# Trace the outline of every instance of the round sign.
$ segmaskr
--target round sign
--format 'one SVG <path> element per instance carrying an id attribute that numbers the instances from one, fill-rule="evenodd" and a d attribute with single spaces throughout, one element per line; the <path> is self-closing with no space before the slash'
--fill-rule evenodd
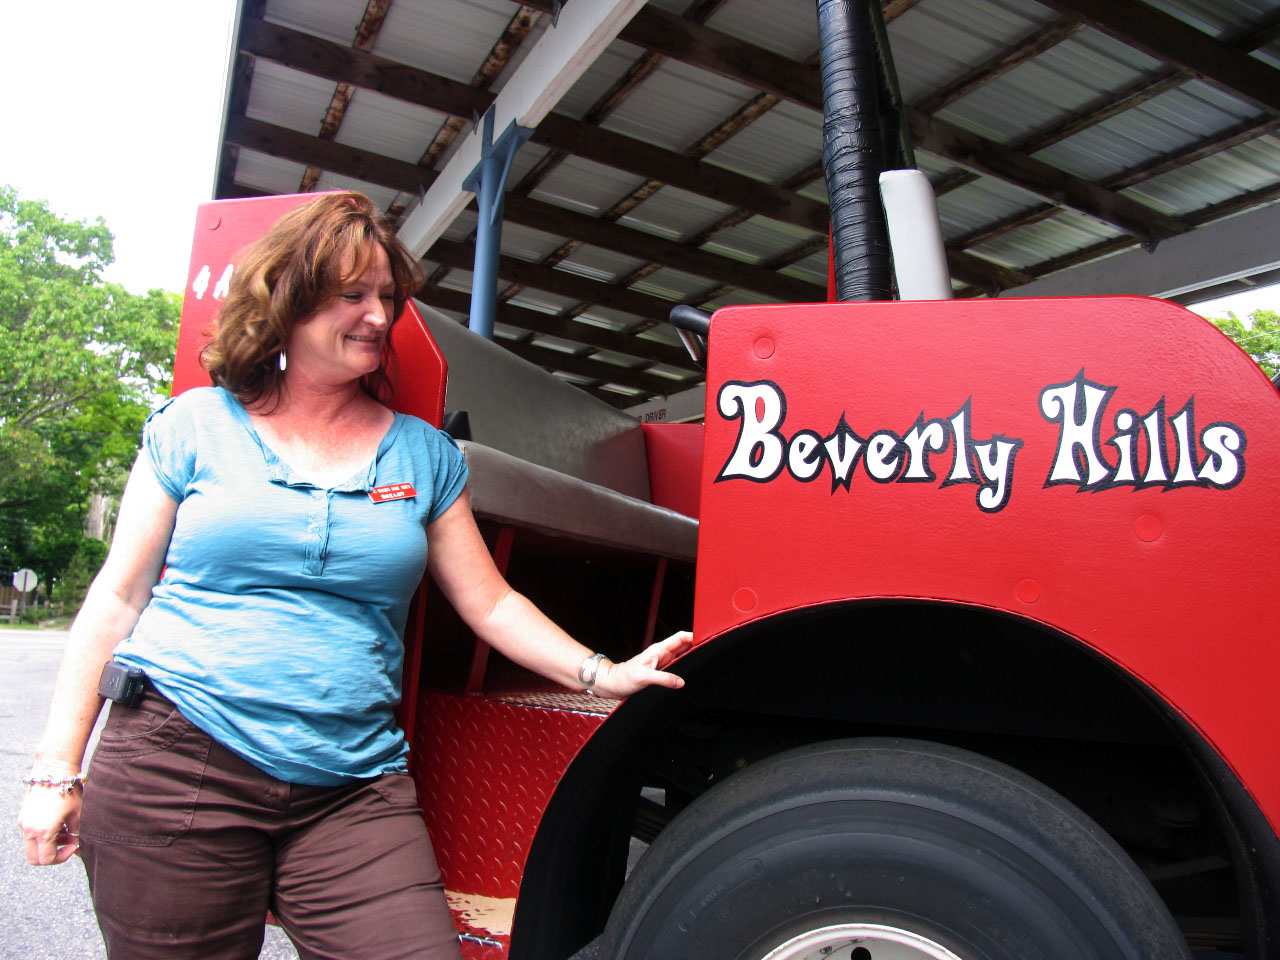
<path id="1" fill-rule="evenodd" d="M 13 576 L 13 586 L 20 592 L 25 593 L 35 588 L 38 582 L 38 578 L 34 571 L 24 568 L 15 572 Z"/>

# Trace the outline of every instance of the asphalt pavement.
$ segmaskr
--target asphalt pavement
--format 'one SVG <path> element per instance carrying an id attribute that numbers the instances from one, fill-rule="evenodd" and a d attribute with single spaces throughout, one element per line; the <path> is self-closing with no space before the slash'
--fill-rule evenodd
<path id="1" fill-rule="evenodd" d="M 83 866 L 77 857 L 58 867 L 34 867 L 26 863 L 16 817 L 26 788 L 19 781 L 30 772 L 31 757 L 45 721 L 56 671 L 67 637 L 66 631 L 0 629 L 0 819 L 0 957 L 16 960 L 99 960 L 106 956 L 89 899 Z M 279 928 L 269 927 L 260 960 L 296 960 L 297 953 Z"/>

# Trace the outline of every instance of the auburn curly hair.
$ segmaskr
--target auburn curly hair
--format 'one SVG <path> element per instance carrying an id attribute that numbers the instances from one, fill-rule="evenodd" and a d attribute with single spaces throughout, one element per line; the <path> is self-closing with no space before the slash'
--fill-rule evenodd
<path id="1" fill-rule="evenodd" d="M 393 324 L 409 298 L 421 287 L 422 273 L 385 218 L 367 197 L 354 191 L 322 196 L 283 215 L 262 238 L 243 251 L 212 338 L 201 352 L 201 362 L 215 384 L 225 387 L 247 406 L 277 396 L 284 379 L 278 360 L 296 324 L 316 314 L 337 294 L 342 285 L 363 275 L 379 245 L 387 254 L 394 285 Z M 384 402 L 392 391 L 391 367 L 394 362 L 389 335 L 384 341 L 380 367 L 362 378 L 361 384 L 370 395 Z"/>

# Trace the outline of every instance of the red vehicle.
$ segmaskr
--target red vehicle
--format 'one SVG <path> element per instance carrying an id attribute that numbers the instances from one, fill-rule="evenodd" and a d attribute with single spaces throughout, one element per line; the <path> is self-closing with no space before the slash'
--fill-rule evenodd
<path id="1" fill-rule="evenodd" d="M 473 505 L 507 577 L 585 642 L 618 657 L 693 619 L 696 647 L 676 668 L 688 681 L 684 691 L 651 690 L 618 704 L 551 688 L 470 637 L 427 582 L 411 617 L 403 722 L 413 743 L 412 765 L 468 957 L 562 960 L 603 933 L 598 956 L 636 959 L 1175 957 L 1196 949 L 1257 958 L 1280 956 L 1280 764 L 1273 736 L 1280 729 L 1272 509 L 1280 482 L 1280 396 L 1252 361 L 1202 319 L 1162 300 L 1101 297 L 1052 300 L 841 303 L 723 309 L 710 324 L 706 424 L 639 424 L 430 311 L 410 309 L 397 326 L 400 408 L 440 423 L 444 408 L 468 411 Z M 214 289 L 244 242 L 303 196 L 208 203 L 200 209 L 174 391 L 205 383 L 195 351 L 217 308 Z M 628 853 L 649 846 L 628 876 Z"/>

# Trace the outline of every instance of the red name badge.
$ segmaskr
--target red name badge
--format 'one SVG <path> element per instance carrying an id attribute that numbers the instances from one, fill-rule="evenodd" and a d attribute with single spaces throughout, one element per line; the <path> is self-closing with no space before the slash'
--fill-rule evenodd
<path id="1" fill-rule="evenodd" d="M 406 482 L 376 487 L 369 492 L 369 497 L 374 503 L 378 503 L 415 497 L 417 492 L 412 485 Z"/>

